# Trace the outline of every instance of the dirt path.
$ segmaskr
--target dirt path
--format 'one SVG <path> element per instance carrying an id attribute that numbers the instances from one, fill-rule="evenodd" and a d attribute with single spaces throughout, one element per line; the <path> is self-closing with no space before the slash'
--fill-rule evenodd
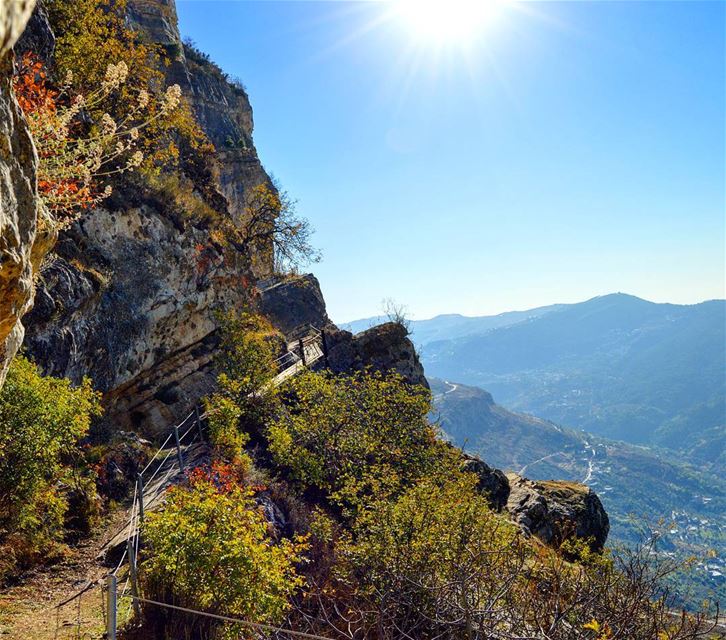
<path id="1" fill-rule="evenodd" d="M 56 610 L 57 604 L 74 595 L 90 582 L 95 582 L 110 571 L 95 559 L 108 537 L 122 525 L 127 515 L 127 509 L 119 509 L 108 516 L 101 532 L 75 546 L 64 561 L 53 566 L 41 568 L 29 574 L 21 584 L 0 592 L 0 639 L 5 640 L 68 640 L 73 639 L 94 640 L 102 638 L 104 630 L 104 614 L 101 586 L 95 586 L 77 599 Z M 127 608 L 122 606 L 120 610 L 122 615 Z"/>
<path id="2" fill-rule="evenodd" d="M 0 591 L 0 640 L 94 640 L 104 637 L 104 615 L 101 584 L 95 584 L 111 570 L 96 559 L 107 544 L 111 548 L 125 545 L 128 535 L 136 535 L 138 529 L 129 526 L 130 508 L 119 508 L 108 516 L 97 534 L 75 546 L 64 561 L 53 566 L 39 568 L 25 577 L 22 583 L 12 588 Z M 147 511 L 155 510 L 163 504 L 166 489 L 186 477 L 172 448 L 166 451 L 170 455 L 160 457 L 161 463 L 144 488 L 144 501 Z M 207 444 L 192 443 L 181 448 L 185 468 L 193 468 L 209 462 L 209 448 Z M 130 611 L 129 598 L 119 598 L 118 617 L 119 628 L 128 619 Z M 74 596 L 90 583 L 95 585 L 80 597 L 56 609 L 57 605 Z M 127 567 L 124 563 L 118 574 L 120 594 L 127 578 Z"/>

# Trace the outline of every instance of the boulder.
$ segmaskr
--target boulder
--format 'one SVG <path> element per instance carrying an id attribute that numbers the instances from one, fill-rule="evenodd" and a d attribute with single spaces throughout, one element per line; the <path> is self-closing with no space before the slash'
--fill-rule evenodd
<path id="1" fill-rule="evenodd" d="M 510 492 L 510 487 L 508 479 L 501 470 L 492 468 L 479 458 L 467 454 L 463 454 L 462 470 L 473 473 L 478 477 L 477 490 L 487 497 L 491 508 L 497 511 L 501 511 L 507 503 Z"/>
<path id="2" fill-rule="evenodd" d="M 328 354 L 328 367 L 335 372 L 357 371 L 369 368 L 380 371 L 395 371 L 404 377 L 410 384 L 423 386 L 429 388 L 428 382 L 425 377 L 423 368 L 412 342 L 408 336 L 408 330 L 398 322 L 387 322 L 354 335 L 349 332 L 335 328 L 326 331 L 326 339 Z"/>
<path id="3" fill-rule="evenodd" d="M 609 532 L 609 518 L 599 498 L 588 486 L 577 483 L 560 481 L 532 481 L 510 472 L 507 476 L 511 490 L 505 506 L 511 518 L 526 532 L 535 536 L 548 545 L 558 547 L 567 539 L 576 538 L 588 541 L 592 551 L 602 551 Z"/>
<path id="4" fill-rule="evenodd" d="M 332 325 L 327 313 L 324 299 L 317 278 L 310 274 L 280 279 L 273 279 L 258 285 L 260 291 L 257 306 L 258 310 L 270 320 L 274 327 L 286 336 L 290 340 L 305 336 L 309 331 L 311 326 L 319 330 Z"/>

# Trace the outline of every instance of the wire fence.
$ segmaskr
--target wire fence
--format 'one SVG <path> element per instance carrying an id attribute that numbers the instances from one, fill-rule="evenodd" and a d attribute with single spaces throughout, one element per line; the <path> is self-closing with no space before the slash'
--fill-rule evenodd
<path id="1" fill-rule="evenodd" d="M 151 499 L 145 499 L 145 489 L 153 500 L 153 491 L 163 490 L 174 477 L 184 472 L 184 453 L 189 451 L 197 441 L 203 442 L 203 421 L 208 418 L 209 413 L 201 413 L 198 406 L 181 421 L 175 425 L 137 476 L 128 518 L 101 548 L 102 552 L 126 530 L 125 547 L 115 568 L 106 576 L 105 581 L 90 581 L 76 593 L 54 607 L 58 609 L 80 598 L 89 590 L 101 585 L 107 640 L 116 640 L 118 600 L 129 597 L 131 602 L 125 616 L 129 616 L 132 606 L 137 613 L 141 603 L 168 608 L 261 630 L 314 640 L 331 640 L 321 636 L 231 617 L 194 610 L 139 597 L 136 573 L 145 503 L 150 505 Z M 287 346 L 289 350 L 274 361 L 279 373 L 273 384 L 279 384 L 285 379 L 317 361 L 327 354 L 324 334 L 310 324 L 306 329 L 307 334 Z M 117 592 L 117 579 L 124 563 L 129 564 L 123 588 Z M 176 453 L 178 465 L 168 460 Z M 168 467 L 163 475 L 158 480 L 160 472 Z M 186 442 L 190 434 L 196 430 L 194 436 Z M 186 426 L 184 433 L 179 431 Z"/>
<path id="2" fill-rule="evenodd" d="M 205 612 L 140 597 L 132 597 L 132 599 L 142 603 L 148 604 L 199 616 L 239 625 L 263 631 L 272 632 L 289 636 L 294 637 L 304 638 L 312 640 L 332 640 L 331 638 L 314 634 L 298 631 L 263 623 L 257 623 L 238 618 Z"/>

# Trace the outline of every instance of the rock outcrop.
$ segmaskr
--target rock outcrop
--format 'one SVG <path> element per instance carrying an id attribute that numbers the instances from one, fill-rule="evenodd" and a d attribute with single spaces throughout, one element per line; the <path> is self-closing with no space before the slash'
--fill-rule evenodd
<path id="1" fill-rule="evenodd" d="M 164 70 L 170 83 L 178 83 L 192 106 L 197 120 L 216 149 L 218 185 L 226 200 L 230 213 L 234 216 L 242 216 L 250 186 L 270 183 L 270 179 L 260 163 L 253 141 L 253 113 L 246 90 L 239 81 L 229 79 L 226 74 L 205 55 L 182 42 L 178 28 L 175 0 L 130 0 L 127 8 L 130 25 L 164 49 L 171 62 Z M 269 275 L 269 265 L 258 264 L 258 277 Z"/>
<path id="2" fill-rule="evenodd" d="M 409 383 L 429 387 L 421 364 L 413 344 L 408 336 L 408 330 L 397 322 L 389 322 L 371 328 L 354 335 L 347 331 L 336 329 L 327 332 L 328 363 L 331 370 L 337 372 L 362 370 L 368 368 L 375 370 L 392 370 L 402 375 Z"/>
<path id="3" fill-rule="evenodd" d="M 406 329 L 398 323 L 390 322 L 376 326 L 355 335 L 334 325 L 327 314 L 324 298 L 318 281 L 312 273 L 300 276 L 290 277 L 262 285 L 257 302 L 257 309 L 270 319 L 273 325 L 290 340 L 306 335 L 311 327 L 324 332 L 327 353 L 326 366 L 336 373 L 358 371 L 368 368 L 380 371 L 395 371 L 403 376 L 409 383 L 428 387 L 423 368 Z"/>
<path id="4" fill-rule="evenodd" d="M 0 0 L 0 387 L 4 381 L 9 362 L 15 354 L 23 340 L 24 330 L 21 318 L 31 308 L 34 288 L 34 278 L 40 263 L 51 242 L 49 231 L 39 231 L 39 222 L 44 216 L 38 205 L 36 180 L 37 158 L 29 130 L 12 91 L 12 73 L 13 63 L 11 49 L 21 34 L 31 14 L 35 1 L 23 0 Z"/>
<path id="5" fill-rule="evenodd" d="M 306 335 L 311 327 L 320 330 L 326 329 L 335 330 L 327 314 L 325 302 L 318 280 L 312 273 L 300 276 L 290 277 L 259 284 L 260 289 L 257 307 L 260 312 L 270 319 L 273 325 L 290 340 Z"/>
<path id="6" fill-rule="evenodd" d="M 589 541 L 591 549 L 595 551 L 602 550 L 609 532 L 609 519 L 601 502 L 595 493 L 585 485 L 570 482 L 552 481 L 532 481 L 515 474 L 507 474 L 510 490 L 506 505 L 506 509 L 512 518 L 523 530 L 534 535 L 546 544 L 557 547 L 568 538 L 574 537 Z"/>
<path id="7" fill-rule="evenodd" d="M 479 492 L 486 496 L 492 509 L 500 511 L 506 506 L 510 493 L 510 487 L 508 478 L 501 470 L 492 468 L 479 458 L 467 454 L 463 454 L 464 460 L 462 464 L 462 470 L 473 473 L 477 476 L 478 480 L 477 488 Z"/>
<path id="8" fill-rule="evenodd" d="M 35 0 L 0 0 L 0 57 L 5 57 L 20 37 L 33 11 L 35 4 Z"/>

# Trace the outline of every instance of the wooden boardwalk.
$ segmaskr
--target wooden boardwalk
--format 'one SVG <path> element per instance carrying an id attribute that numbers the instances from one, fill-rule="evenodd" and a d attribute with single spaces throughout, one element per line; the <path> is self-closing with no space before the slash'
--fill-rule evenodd
<path id="1" fill-rule="evenodd" d="M 211 449 L 209 443 L 197 441 L 188 445 L 180 445 L 184 464 L 184 470 L 180 466 L 175 446 L 169 448 L 165 456 L 159 460 L 160 465 L 153 465 L 154 473 L 143 487 L 143 507 L 145 514 L 154 511 L 163 505 L 168 488 L 183 481 L 187 470 L 207 464 L 211 461 Z M 102 550 L 99 559 L 107 559 L 118 557 L 119 550 L 125 547 L 129 538 L 133 539 L 137 536 L 141 521 L 138 506 L 139 502 L 136 498 L 129 510 L 125 526 L 112 537 Z"/>
<path id="2" fill-rule="evenodd" d="M 202 438 L 201 423 L 204 417 L 195 410 L 174 428 L 145 469 L 139 474 L 141 479 L 128 514 L 125 526 L 114 535 L 101 551 L 98 558 L 107 561 L 120 555 L 130 539 L 135 540 L 138 535 L 141 522 L 141 509 L 145 513 L 153 511 L 163 505 L 168 488 L 184 480 L 186 471 L 209 463 L 211 459 L 211 448 Z M 286 380 L 325 357 L 323 333 L 312 327 L 308 336 L 287 344 L 287 352 L 276 361 L 279 372 L 269 383 L 273 387 L 279 386 Z M 141 499 L 139 501 L 139 486 L 143 487 Z"/>

